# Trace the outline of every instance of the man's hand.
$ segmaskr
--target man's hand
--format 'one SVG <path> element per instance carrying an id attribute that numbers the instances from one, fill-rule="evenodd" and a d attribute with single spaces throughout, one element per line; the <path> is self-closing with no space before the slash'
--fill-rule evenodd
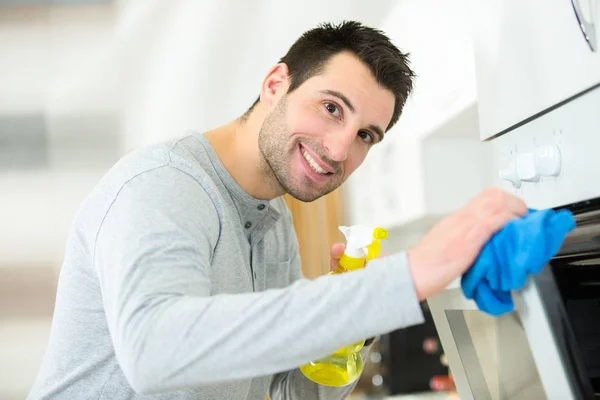
<path id="1" fill-rule="evenodd" d="M 345 249 L 345 245 L 342 243 L 336 243 L 331 246 L 330 268 L 330 272 L 334 271 L 338 268 L 339 264 L 339 260 L 340 260 L 343 254 Z"/>
<path id="2" fill-rule="evenodd" d="M 330 266 L 330 270 L 331 272 L 336 270 L 339 266 L 339 261 L 341 258 L 345 250 L 345 245 L 342 243 L 336 243 L 332 245 L 331 249 Z M 389 253 L 381 253 L 377 258 L 383 257 L 387 255 L 389 255 Z"/>
<path id="3" fill-rule="evenodd" d="M 439 292 L 455 279 L 462 275 L 475 261 L 486 242 L 510 220 L 527 214 L 527 208 L 524 202 L 517 197 L 496 188 L 488 188 L 464 206 L 439 222 L 413 247 L 407 251 L 407 255 L 418 299 L 423 300 Z"/>

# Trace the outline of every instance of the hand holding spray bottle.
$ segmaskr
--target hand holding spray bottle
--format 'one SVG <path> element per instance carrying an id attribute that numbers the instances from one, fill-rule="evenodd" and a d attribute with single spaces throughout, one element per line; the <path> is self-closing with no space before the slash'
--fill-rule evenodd
<path id="1" fill-rule="evenodd" d="M 338 387 L 347 385 L 355 381 L 360 375 L 363 369 L 363 361 L 359 351 L 363 348 L 365 341 L 361 341 L 344 347 L 323 358 L 304 365 L 300 369 L 307 378 L 319 384 Z M 379 227 L 375 229 L 360 225 L 355 225 L 350 227 L 342 226 L 338 227 L 346 237 L 346 248 L 339 262 L 338 268 L 329 274 L 338 274 L 364 268 L 367 262 L 379 256 L 381 248 L 380 241 L 386 239 L 388 232 L 383 228 Z"/>

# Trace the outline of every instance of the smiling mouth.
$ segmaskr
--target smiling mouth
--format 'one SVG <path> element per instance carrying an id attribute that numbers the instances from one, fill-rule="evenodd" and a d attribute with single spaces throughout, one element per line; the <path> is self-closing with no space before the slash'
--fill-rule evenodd
<path id="1" fill-rule="evenodd" d="M 301 153 L 305 159 L 312 170 L 321 175 L 331 175 L 332 173 L 325 170 L 319 166 L 319 165 L 304 148 L 301 148 Z"/>

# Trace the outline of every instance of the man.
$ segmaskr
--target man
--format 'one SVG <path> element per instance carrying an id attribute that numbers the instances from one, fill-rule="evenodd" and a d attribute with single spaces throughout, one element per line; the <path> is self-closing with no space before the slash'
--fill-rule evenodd
<path id="1" fill-rule="evenodd" d="M 312 201 L 337 188 L 364 160 L 371 147 L 380 143 L 399 117 L 412 86 L 413 75 L 405 56 L 380 32 L 351 21 L 337 26 L 327 24 L 306 32 L 265 76 L 257 102 L 241 118 L 204 134 L 192 133 L 173 142 L 135 151 L 113 167 L 85 201 L 75 219 L 60 278 L 49 346 L 29 399 L 263 399 L 268 392 L 272 399 L 343 399 L 353 389 L 320 386 L 306 379 L 297 368 L 352 342 L 423 322 L 418 302 L 438 292 L 472 265 L 485 242 L 508 221 L 528 212 L 522 200 L 497 190 L 488 190 L 437 225 L 415 248 L 372 261 L 367 269 L 313 280 L 302 279 L 297 242 L 289 213 L 281 197 L 285 192 L 302 201 Z"/>

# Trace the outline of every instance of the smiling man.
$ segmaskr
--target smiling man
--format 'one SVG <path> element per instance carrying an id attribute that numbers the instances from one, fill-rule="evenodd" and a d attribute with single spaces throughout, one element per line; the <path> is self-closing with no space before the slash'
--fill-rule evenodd
<path id="1" fill-rule="evenodd" d="M 49 345 L 29 399 L 263 399 L 268 392 L 272 399 L 343 399 L 352 391 L 352 385 L 340 388 L 320 386 L 304 377 L 298 367 L 351 343 L 424 321 L 418 302 L 439 291 L 469 268 L 488 238 L 512 218 L 527 213 L 521 200 L 497 190 L 488 190 L 436 226 L 416 247 L 371 262 L 365 270 L 310 280 L 303 279 L 292 219 L 281 196 L 287 193 L 302 201 L 313 201 L 339 187 L 396 122 L 411 89 L 413 75 L 406 58 L 383 33 L 352 21 L 338 25 L 323 25 L 305 33 L 264 77 L 257 102 L 239 119 L 206 133 L 193 132 L 172 142 L 134 151 L 118 162 L 89 195 L 76 215 L 61 272 Z M 339 258 L 339 248 L 331 256 Z"/>

